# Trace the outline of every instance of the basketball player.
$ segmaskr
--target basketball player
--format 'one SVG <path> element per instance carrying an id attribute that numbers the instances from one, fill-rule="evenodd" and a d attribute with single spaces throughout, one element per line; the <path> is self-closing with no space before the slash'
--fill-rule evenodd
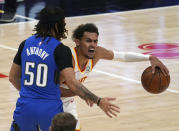
<path id="1" fill-rule="evenodd" d="M 126 61 L 130 62 L 135 61 L 147 61 L 149 60 L 152 66 L 153 70 L 154 73 L 155 71 L 155 67 L 157 66 L 161 68 L 162 72 L 166 75 L 169 73 L 168 70 L 161 61 L 154 56 L 145 55 L 137 53 L 129 52 L 122 52 L 112 51 L 104 48 L 97 45 L 98 41 L 98 38 L 99 34 L 98 29 L 94 24 L 90 23 L 88 24 L 83 24 L 79 26 L 74 30 L 72 38 L 76 44 L 75 48 L 71 49 L 73 58 L 72 62 L 75 73 L 76 79 L 80 81 L 80 82 L 84 82 L 88 75 L 92 70 L 93 68 L 100 59 L 111 60 Z M 75 94 L 69 90 L 67 84 L 66 86 L 65 81 L 62 77 L 61 80 L 61 87 L 63 106 L 65 112 L 69 112 L 72 113 L 77 119 L 77 115 L 76 106 L 74 101 L 74 97 Z M 80 130 L 80 129 L 79 121 L 76 128 L 76 130 Z M 92 107 L 92 103 L 89 102 L 88 105 L 89 103 Z"/>
<path id="2" fill-rule="evenodd" d="M 62 113 L 58 113 L 57 116 L 56 114 L 51 123 L 50 131 L 75 131 L 75 129 L 77 122 L 76 118 L 70 113 L 64 112 L 60 112 Z"/>
<path id="3" fill-rule="evenodd" d="M 79 96 L 84 100 L 93 102 L 99 105 L 100 108 L 106 113 L 114 115 L 119 111 L 119 107 L 111 103 L 110 100 L 116 100 L 113 98 L 101 98 L 97 96 L 91 92 L 78 81 L 75 79 L 75 75 L 74 71 L 72 67 L 72 55 L 70 50 L 67 46 L 63 45 L 60 41 L 64 38 L 66 38 L 67 31 L 65 27 L 65 19 L 63 11 L 57 7 L 52 8 L 46 7 L 40 11 L 39 16 L 40 20 L 35 27 L 36 33 L 28 38 L 23 42 L 20 45 L 10 70 L 9 79 L 16 89 L 20 91 L 20 96 L 17 101 L 16 106 L 13 117 L 13 122 L 11 127 L 11 131 L 49 131 L 50 124 L 53 117 L 58 113 L 63 111 L 62 103 L 60 97 L 59 74 L 63 76 L 65 81 L 68 86 L 75 94 Z"/>

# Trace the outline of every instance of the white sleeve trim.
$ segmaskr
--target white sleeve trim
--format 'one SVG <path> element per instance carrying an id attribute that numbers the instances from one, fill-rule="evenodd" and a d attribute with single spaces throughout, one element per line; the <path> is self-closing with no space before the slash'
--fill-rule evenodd
<path id="1" fill-rule="evenodd" d="M 149 60 L 150 55 L 146 55 L 138 53 L 132 52 L 123 52 L 115 51 L 113 50 L 114 55 L 113 60 L 121 61 L 130 62 L 132 62 L 145 61 Z"/>

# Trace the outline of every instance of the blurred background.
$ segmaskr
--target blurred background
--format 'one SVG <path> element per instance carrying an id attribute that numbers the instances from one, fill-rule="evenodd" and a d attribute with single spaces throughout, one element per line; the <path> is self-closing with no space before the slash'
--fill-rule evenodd
<path id="1" fill-rule="evenodd" d="M 44 6 L 49 5 L 54 6 L 58 6 L 64 9 L 67 17 L 96 14 L 113 12 L 126 11 L 142 9 L 159 7 L 168 6 L 178 5 L 179 4 L 179 0 L 5 0 L 0 0 L 0 10 L 9 10 L 15 14 L 16 12 L 16 15 L 25 16 L 23 19 L 22 17 L 17 17 L 15 21 L 17 22 L 20 21 L 27 21 L 32 19 L 28 19 L 28 18 L 36 18 L 36 13 L 44 7 Z M 8 6 L 8 1 L 9 1 L 10 4 Z M 26 20 L 26 18 L 25 17 L 28 17 Z M 14 9 L 11 8 L 16 8 Z"/>

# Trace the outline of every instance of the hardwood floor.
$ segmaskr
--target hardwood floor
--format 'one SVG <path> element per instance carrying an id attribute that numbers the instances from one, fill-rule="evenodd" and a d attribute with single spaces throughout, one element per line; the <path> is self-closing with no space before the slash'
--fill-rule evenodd
<path id="1" fill-rule="evenodd" d="M 171 82 L 168 90 L 161 94 L 155 95 L 147 93 L 142 87 L 140 80 L 141 75 L 144 69 L 150 65 L 149 61 L 141 62 L 135 62 L 129 63 L 113 61 L 106 61 L 102 60 L 95 66 L 94 70 L 84 84 L 92 91 L 98 95 L 103 97 L 108 96 L 117 98 L 116 103 L 121 107 L 121 113 L 115 118 L 109 119 L 96 105 L 92 108 L 88 107 L 84 102 L 77 97 L 76 99 L 77 103 L 79 117 L 83 131 L 91 131 L 95 130 L 102 131 L 179 131 L 179 101 L 179 96 L 179 60 L 177 56 L 179 48 L 170 49 L 166 48 L 168 55 L 173 52 L 175 52 L 176 57 L 162 58 L 161 60 L 169 69 L 171 77 Z M 115 49 L 123 51 L 129 51 L 143 53 L 151 51 L 155 52 L 155 49 L 147 50 L 142 50 L 137 46 L 147 43 L 154 43 L 156 44 L 161 43 L 164 45 L 179 45 L 179 6 L 133 11 L 95 15 L 76 17 L 69 17 L 66 19 L 70 37 L 62 42 L 71 47 L 75 46 L 71 39 L 71 33 L 75 27 L 76 27 L 80 24 L 93 22 L 98 26 L 100 34 L 99 37 L 99 45 L 112 50 Z M 36 23 L 36 21 L 32 21 L 30 22 L 7 24 L 0 25 L 0 73 L 8 75 L 10 67 L 19 44 L 22 41 L 32 34 L 33 27 Z M 8 131 L 11 124 L 13 113 L 15 106 L 16 100 L 18 97 L 18 92 L 12 87 L 7 78 L 0 78 L 1 87 L 0 96 L 0 131 Z M 157 49 L 157 51 L 163 51 L 163 49 Z"/>

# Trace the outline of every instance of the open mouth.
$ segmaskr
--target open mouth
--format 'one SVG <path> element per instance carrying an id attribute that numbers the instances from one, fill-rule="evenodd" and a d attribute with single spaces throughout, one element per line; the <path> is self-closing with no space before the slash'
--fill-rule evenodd
<path id="1" fill-rule="evenodd" d="M 87 51 L 90 53 L 94 53 L 95 50 L 92 48 Z"/>

